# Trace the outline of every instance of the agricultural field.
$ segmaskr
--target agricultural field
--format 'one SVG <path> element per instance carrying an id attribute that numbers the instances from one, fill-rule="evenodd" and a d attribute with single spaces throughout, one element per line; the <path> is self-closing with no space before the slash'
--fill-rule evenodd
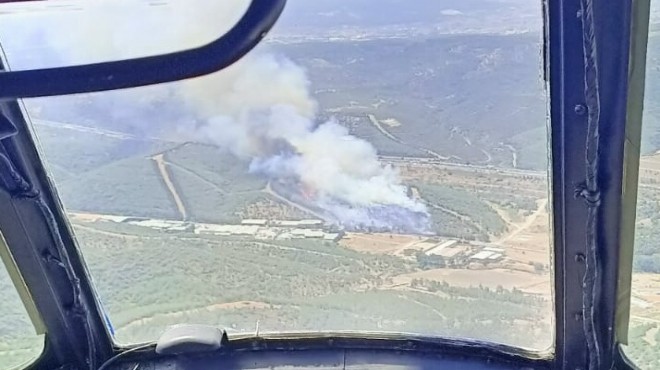
<path id="1" fill-rule="evenodd" d="M 419 288 L 402 290 L 390 288 L 398 279 L 419 269 L 414 263 L 394 256 L 361 253 L 330 242 L 304 240 L 287 242 L 273 241 L 264 242 L 234 237 L 197 236 L 188 234 L 136 235 L 137 229 L 121 230 L 121 226 L 112 232 L 97 230 L 93 224 L 75 224 L 77 235 L 85 250 L 86 259 L 103 303 L 111 318 L 119 341 L 130 342 L 150 339 L 168 325 L 182 321 L 199 322 L 222 325 L 234 332 L 251 332 L 258 320 L 261 331 L 320 330 L 346 329 L 357 330 L 408 331 L 473 337 L 483 330 L 492 333 L 492 340 L 509 343 L 517 339 L 500 326 L 513 322 L 524 322 L 525 329 L 543 331 L 543 310 L 537 309 L 548 303 L 543 299 L 532 298 L 515 290 L 483 287 L 478 289 L 443 286 L 432 291 Z M 493 312 L 501 312 L 499 321 L 481 320 Z M 538 314 L 542 324 L 528 319 Z M 160 258 L 150 254 L 150 250 L 158 250 Z M 151 277 L 146 287 L 143 278 L 146 274 Z M 275 281 L 279 289 L 271 289 Z"/>
<path id="2" fill-rule="evenodd" d="M 655 369 L 660 363 L 657 355 L 660 350 L 660 323 L 650 321 L 644 322 L 633 322 L 629 332 L 629 345 L 623 347 L 625 352 L 628 357 L 634 360 L 636 365 L 643 369 Z"/>
<path id="3" fill-rule="evenodd" d="M 137 156 L 113 162 L 63 181 L 55 179 L 60 195 L 64 201 L 65 208 L 72 211 L 83 211 L 93 213 L 154 217 L 169 219 L 178 218 L 177 209 L 173 203 L 155 164 L 152 160 L 144 156 Z"/>
<path id="4" fill-rule="evenodd" d="M 424 199 L 429 207 L 442 213 L 445 213 L 453 216 L 463 223 L 467 224 L 471 224 L 476 231 L 473 235 L 485 235 L 486 241 L 492 236 L 501 235 L 506 229 L 506 225 L 504 221 L 493 208 L 469 192 L 459 188 L 454 188 L 440 185 L 416 183 L 413 185 L 419 191 L 420 197 Z M 441 232 L 444 222 L 437 220 L 435 229 Z"/>
<path id="5" fill-rule="evenodd" d="M 44 336 L 37 334 L 19 296 L 10 279 L 5 268 L 0 258 L 0 292 L 2 292 L 2 299 L 0 299 L 0 331 L 0 364 L 3 368 L 11 368 L 19 365 L 30 359 L 36 358 L 42 351 L 44 344 Z"/>
<path id="6" fill-rule="evenodd" d="M 348 128 L 351 134 L 369 141 L 377 150 L 381 154 L 386 156 L 421 157 L 428 157 L 429 153 L 417 147 L 397 141 L 397 137 L 391 137 L 384 134 L 369 118 L 368 114 L 369 110 L 354 113 L 346 112 L 346 109 L 342 109 L 342 113 L 335 113 L 331 109 L 330 113 L 326 113 L 327 117 L 333 116 L 344 126 Z"/>
<path id="7" fill-rule="evenodd" d="M 121 160 L 136 156 L 170 148 L 175 144 L 164 140 L 152 139 L 124 133 L 59 122 L 45 121 L 36 118 L 32 120 L 37 141 L 43 151 L 46 163 L 57 181 L 64 181 L 81 174 Z"/>

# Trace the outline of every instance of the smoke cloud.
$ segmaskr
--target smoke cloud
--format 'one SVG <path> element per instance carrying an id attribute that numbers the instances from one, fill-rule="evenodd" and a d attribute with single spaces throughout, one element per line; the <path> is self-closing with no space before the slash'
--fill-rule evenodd
<path id="1" fill-rule="evenodd" d="M 152 88 L 127 90 L 120 93 L 126 97 L 121 109 L 139 109 L 140 105 L 166 102 L 194 114 L 194 124 L 180 122 L 175 126 L 180 134 L 225 148 L 235 155 L 251 162 L 249 171 L 258 176 L 265 176 L 280 185 L 278 189 L 293 189 L 286 197 L 297 200 L 301 189 L 308 191 L 304 202 L 321 213 L 327 220 L 349 228 L 371 228 L 423 232 L 428 226 L 429 218 L 424 205 L 408 196 L 408 189 L 401 181 L 395 169 L 380 163 L 375 148 L 366 141 L 351 135 L 347 129 L 334 120 L 319 124 L 315 120 L 318 107 L 310 92 L 310 82 L 302 68 L 265 46 L 260 46 L 243 59 L 223 71 L 207 76 Z M 247 5 L 247 1 L 206 2 L 201 0 L 171 1 L 155 10 L 140 1 L 97 1 L 80 12 L 72 11 L 64 16 L 39 15 L 44 24 L 21 35 L 26 39 L 42 38 L 60 61 L 79 63 L 144 55 L 191 47 L 207 42 L 228 29 L 237 21 Z M 168 117 L 152 117 L 148 124 L 154 125 Z M 73 22 L 70 17 L 81 18 L 85 21 Z"/>

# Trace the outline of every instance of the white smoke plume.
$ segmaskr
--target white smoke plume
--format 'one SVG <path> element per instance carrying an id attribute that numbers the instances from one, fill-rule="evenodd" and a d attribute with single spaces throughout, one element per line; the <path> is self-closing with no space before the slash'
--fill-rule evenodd
<path id="1" fill-rule="evenodd" d="M 200 136 L 229 149 L 236 155 L 247 158 L 256 158 L 252 169 L 274 176 L 294 176 L 321 195 L 337 199 L 356 206 L 382 205 L 391 204 L 422 212 L 422 207 L 406 196 L 406 187 L 400 184 L 396 171 L 379 163 L 375 149 L 367 142 L 349 134 L 346 128 L 331 120 L 318 126 L 313 125 L 316 105 L 309 93 L 309 83 L 302 69 L 286 59 L 258 50 L 226 71 L 211 77 L 186 81 L 180 95 L 188 104 L 192 104 L 203 117 L 204 124 L 197 129 Z"/>
<path id="2" fill-rule="evenodd" d="M 316 125 L 317 104 L 310 94 L 310 83 L 303 69 L 262 45 L 240 61 L 219 73 L 178 83 L 170 88 L 152 89 L 146 98 L 141 95 L 134 100 L 144 104 L 161 99 L 175 99 L 195 114 L 197 123 L 191 134 L 191 125 L 180 125 L 181 129 L 198 140 L 212 143 L 229 150 L 235 155 L 253 161 L 249 170 L 258 175 L 267 176 L 274 181 L 284 180 L 313 191 L 312 203 L 333 221 L 349 227 L 358 225 L 389 229 L 396 228 L 419 231 L 425 229 L 428 216 L 424 205 L 410 198 L 396 171 L 380 163 L 375 148 L 368 142 L 351 135 L 347 129 L 333 120 Z M 97 1 L 85 11 L 85 22 L 70 22 L 62 28 L 54 28 L 46 40 L 66 61 L 85 62 L 156 53 L 195 46 L 212 39 L 234 24 L 245 8 L 247 1 L 169 1 L 167 6 L 154 12 L 141 1 Z M 56 18 L 46 17 L 48 27 L 57 27 Z M 130 90 L 130 94 L 144 94 L 144 89 Z M 126 19 L 117 27 L 117 19 Z M 132 14 L 124 18 L 120 14 Z"/>

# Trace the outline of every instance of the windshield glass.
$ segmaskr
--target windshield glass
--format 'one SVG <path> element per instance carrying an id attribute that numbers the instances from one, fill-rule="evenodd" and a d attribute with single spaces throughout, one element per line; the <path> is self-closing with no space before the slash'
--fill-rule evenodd
<path id="1" fill-rule="evenodd" d="M 650 17 L 644 105 L 642 129 L 642 141 L 639 171 L 638 196 L 636 216 L 633 268 L 628 345 L 625 349 L 626 353 L 640 369 L 660 369 L 660 230 L 660 184 L 660 105 L 660 33 L 660 4 L 651 1 L 651 13 Z"/>
<path id="2" fill-rule="evenodd" d="M 536 349 L 549 349 L 553 333 L 550 261 L 546 100 L 542 76 L 542 1 L 515 0 L 321 1 L 290 0 L 280 22 L 262 45 L 225 71 L 193 80 L 129 90 L 24 101 L 35 132 L 93 279 L 120 344 L 153 340 L 169 325 L 186 322 L 218 325 L 233 333 L 312 331 L 374 331 L 474 338 Z M 79 38 L 64 44 L 56 31 L 40 29 L 33 47 L 6 51 L 13 69 L 54 56 L 66 59 L 66 47 L 91 54 L 98 48 Z M 113 30 L 114 48 L 140 43 L 139 20 L 149 7 L 102 13 L 114 22 L 128 22 L 127 31 Z M 7 49 L 19 38 L 14 28 L 2 34 Z M 205 11 L 223 15 L 224 1 L 205 6 Z M 159 6 L 172 6 L 176 1 L 162 1 Z M 23 23 L 32 30 L 42 23 Z M 189 17 L 189 24 L 204 25 Z"/>

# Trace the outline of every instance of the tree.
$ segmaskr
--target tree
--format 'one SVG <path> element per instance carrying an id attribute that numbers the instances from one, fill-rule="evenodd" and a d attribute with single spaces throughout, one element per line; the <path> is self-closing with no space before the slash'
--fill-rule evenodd
<path id="1" fill-rule="evenodd" d="M 545 269 L 544 265 L 543 264 L 538 262 L 534 262 L 533 267 L 534 265 L 534 270 L 536 273 L 540 273 L 544 271 Z"/>
<path id="2" fill-rule="evenodd" d="M 406 256 L 411 256 L 416 254 L 417 250 L 413 249 L 404 249 L 403 251 L 403 255 Z"/>

